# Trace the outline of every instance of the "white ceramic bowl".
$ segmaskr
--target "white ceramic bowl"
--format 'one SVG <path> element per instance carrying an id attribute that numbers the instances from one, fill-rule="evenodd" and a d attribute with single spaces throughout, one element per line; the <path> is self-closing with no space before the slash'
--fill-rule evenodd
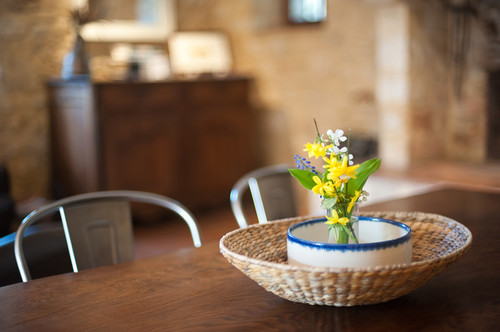
<path id="1" fill-rule="evenodd" d="M 393 220 L 371 217 L 359 217 L 359 244 L 337 244 L 327 243 L 328 232 L 325 218 L 309 220 L 294 225 L 289 228 L 287 234 L 287 242 L 288 264 L 303 265 L 321 267 L 348 268 L 357 268 L 389 265 L 411 263 L 412 252 L 411 237 L 411 230 L 407 225 Z"/>

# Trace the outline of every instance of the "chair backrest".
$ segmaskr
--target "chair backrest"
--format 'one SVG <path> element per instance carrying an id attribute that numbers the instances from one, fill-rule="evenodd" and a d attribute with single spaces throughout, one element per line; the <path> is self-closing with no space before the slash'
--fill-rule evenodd
<path id="1" fill-rule="evenodd" d="M 26 261 L 22 244 L 25 230 L 35 222 L 43 217 L 58 211 L 60 213 L 72 266 L 74 272 L 103 265 L 109 265 L 133 260 L 134 255 L 132 221 L 130 202 L 139 202 L 157 205 L 172 211 L 179 215 L 187 224 L 190 230 L 194 245 L 199 248 L 202 243 L 197 222 L 189 210 L 180 203 L 162 195 L 137 191 L 102 191 L 77 195 L 62 199 L 41 207 L 28 215 L 22 222 L 17 231 L 14 246 L 16 260 L 23 282 L 29 281 L 31 277 Z"/>
<path id="2" fill-rule="evenodd" d="M 260 168 L 245 175 L 238 180 L 233 187 L 230 196 L 231 207 L 234 215 L 238 223 L 241 228 L 248 226 L 247 218 L 245 218 L 243 206 L 243 195 L 246 190 L 250 189 L 259 224 L 272 220 L 297 216 L 296 200 L 291 176 L 288 170 L 291 167 L 287 165 L 277 165 L 267 167 Z"/>

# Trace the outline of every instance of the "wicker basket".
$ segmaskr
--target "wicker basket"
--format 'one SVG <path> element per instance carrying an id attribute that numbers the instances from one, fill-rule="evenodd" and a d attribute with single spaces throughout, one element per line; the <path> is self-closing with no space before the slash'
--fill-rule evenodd
<path id="1" fill-rule="evenodd" d="M 354 268 L 334 269 L 287 265 L 286 233 L 289 226 L 312 217 L 291 218 L 263 224 L 254 225 L 228 233 L 220 241 L 220 251 L 229 262 L 267 290 L 290 301 L 320 305 L 349 306 L 371 304 L 385 302 L 409 293 L 416 289 L 441 272 L 450 264 L 462 256 L 472 244 L 472 234 L 465 226 L 449 218 L 440 215 L 417 212 L 370 212 L 361 215 L 385 218 L 400 221 L 412 228 L 412 264 L 406 264 L 365 268 Z"/>

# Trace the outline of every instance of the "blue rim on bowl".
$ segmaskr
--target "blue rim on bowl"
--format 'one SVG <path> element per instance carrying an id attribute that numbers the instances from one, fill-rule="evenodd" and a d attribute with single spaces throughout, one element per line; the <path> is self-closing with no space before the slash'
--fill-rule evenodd
<path id="1" fill-rule="evenodd" d="M 393 220 L 374 217 L 367 217 L 361 216 L 357 218 L 361 221 L 382 222 L 391 224 L 401 228 L 407 232 L 402 236 L 394 239 L 376 242 L 353 244 L 354 243 L 344 244 L 339 244 L 313 241 L 302 239 L 295 236 L 292 233 L 296 228 L 310 225 L 316 223 L 322 223 L 326 221 L 326 218 L 321 218 L 303 221 L 292 226 L 287 230 L 287 239 L 292 242 L 303 246 L 330 251 L 365 251 L 379 249 L 383 249 L 397 246 L 410 240 L 411 238 L 411 231 L 410 227 L 400 222 Z"/>

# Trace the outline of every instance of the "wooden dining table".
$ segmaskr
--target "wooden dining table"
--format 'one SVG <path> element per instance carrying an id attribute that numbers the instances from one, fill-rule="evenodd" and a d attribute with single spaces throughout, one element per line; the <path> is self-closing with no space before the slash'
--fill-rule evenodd
<path id="1" fill-rule="evenodd" d="M 473 244 L 469 251 L 440 274 L 410 294 L 384 303 L 350 307 L 334 307 L 293 303 L 268 292 L 233 266 L 220 254 L 217 242 L 204 244 L 201 248 L 188 248 L 132 262 L 44 278 L 0 288 L 0 331 L 257 331 L 261 330 L 294 331 L 500 331 L 500 191 L 450 187 L 366 207 L 361 211 L 419 211 L 441 214 L 456 220 L 468 227 L 473 235 Z"/>

